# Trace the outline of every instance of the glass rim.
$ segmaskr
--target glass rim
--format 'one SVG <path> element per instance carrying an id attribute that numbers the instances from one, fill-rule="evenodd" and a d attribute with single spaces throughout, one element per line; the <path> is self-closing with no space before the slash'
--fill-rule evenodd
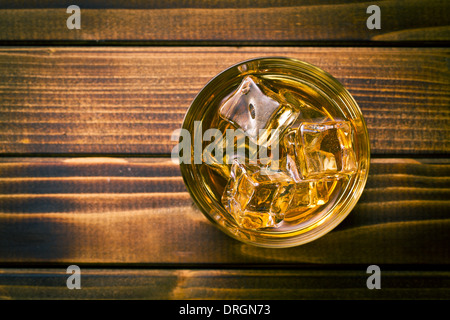
<path id="1" fill-rule="evenodd" d="M 370 145 L 368 132 L 366 123 L 359 106 L 356 101 L 346 88 L 334 77 L 329 73 L 318 67 L 310 63 L 295 58 L 279 56 L 267 56 L 244 60 L 233 65 L 225 69 L 210 79 L 195 96 L 184 116 L 181 128 L 188 129 L 188 122 L 190 113 L 194 112 L 198 105 L 209 88 L 222 78 L 240 66 L 254 62 L 263 61 L 274 61 L 294 67 L 298 71 L 306 73 L 332 90 L 334 94 L 344 99 L 343 102 L 348 109 L 355 112 L 354 116 L 358 118 L 362 123 L 363 134 L 365 138 L 366 157 L 364 174 L 357 179 L 351 184 L 350 189 L 356 188 L 357 192 L 352 194 L 345 194 L 344 199 L 337 202 L 345 201 L 345 207 L 338 214 L 329 211 L 317 221 L 308 226 L 306 231 L 302 228 L 290 231 L 268 232 L 264 230 L 255 230 L 243 229 L 236 227 L 239 232 L 251 234 L 252 241 L 246 237 L 240 237 L 237 234 L 221 224 L 211 216 L 210 208 L 204 207 L 198 193 L 187 179 L 192 173 L 190 168 L 194 164 L 179 163 L 183 181 L 189 193 L 195 204 L 205 217 L 217 227 L 228 235 L 242 242 L 262 247 L 283 248 L 296 246 L 310 242 L 324 235 L 333 229 L 345 219 L 352 210 L 358 201 L 363 191 L 367 181 L 370 163 Z M 333 217 L 327 217 L 333 213 Z M 349 186 L 347 184 L 346 192 Z M 307 82 L 309 84 L 315 84 Z"/>

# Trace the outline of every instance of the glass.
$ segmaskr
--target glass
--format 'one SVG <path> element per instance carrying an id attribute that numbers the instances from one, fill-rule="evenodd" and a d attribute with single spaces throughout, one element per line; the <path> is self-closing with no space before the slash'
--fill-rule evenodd
<path id="1" fill-rule="evenodd" d="M 346 89 L 328 73 L 310 64 L 295 59 L 274 57 L 249 60 L 230 67 L 213 78 L 197 95 L 186 114 L 182 127 L 191 137 L 180 136 L 178 150 L 181 172 L 186 186 L 197 206 L 210 221 L 227 234 L 243 242 L 264 247 L 290 247 L 306 243 L 324 235 L 338 225 L 351 211 L 360 197 L 367 179 L 370 159 L 369 139 L 366 125 L 358 105 Z"/>

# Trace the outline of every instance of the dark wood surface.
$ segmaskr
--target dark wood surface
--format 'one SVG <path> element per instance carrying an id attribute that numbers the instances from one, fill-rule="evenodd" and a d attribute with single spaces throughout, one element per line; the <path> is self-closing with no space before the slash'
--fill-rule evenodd
<path id="1" fill-rule="evenodd" d="M 135 270 L 99 269 L 82 269 L 81 290 L 68 290 L 65 285 L 68 276 L 65 268 L 18 268 L 16 269 L 0 269 L 0 297 L 6 299 L 20 297 L 24 299 L 161 299 L 169 300 L 192 299 L 249 299 L 268 300 L 268 304 L 274 304 L 271 300 L 328 299 L 382 299 L 388 296 L 397 299 L 434 299 L 438 295 L 442 298 L 448 298 L 448 290 L 450 275 L 449 271 L 427 272 L 407 271 L 409 272 L 384 271 L 381 290 L 368 290 L 366 286 L 367 276 L 366 270 L 362 268 L 358 271 L 350 270 L 327 271 L 323 270 L 238 269 L 206 269 L 202 270 L 182 269 L 178 270 L 168 269 Z M 277 313 L 275 306 L 272 306 L 272 315 Z"/>
<path id="2" fill-rule="evenodd" d="M 211 224 L 194 205 L 183 183 L 178 166 L 169 159 L 123 158 L 8 158 L 0 162 L 0 261 L 11 264 L 29 263 L 122 264 L 145 265 L 171 264 L 207 266 L 258 264 L 288 266 L 315 264 L 328 265 L 369 264 L 395 264 L 448 265 L 450 261 L 448 246 L 450 239 L 449 199 L 450 163 L 447 159 L 436 160 L 424 159 L 372 159 L 370 174 L 364 193 L 352 213 L 332 232 L 308 244 L 288 249 L 268 249 L 245 245 L 225 235 Z"/>
<path id="3" fill-rule="evenodd" d="M 82 26 L 80 30 L 70 30 L 65 27 L 65 22 L 68 16 L 65 9 L 73 3 L 69 1 L 24 1 L 25 4 L 10 2 L 3 5 L 4 10 L 0 10 L 0 40 L 45 41 L 53 40 L 88 41 L 157 41 L 186 43 L 198 41 L 209 42 L 230 42 L 297 43 L 301 41 L 367 41 L 371 42 L 386 41 L 447 41 L 450 34 L 450 28 L 448 24 L 449 2 L 445 0 L 414 0 L 406 1 L 396 0 L 363 2 L 351 0 L 347 1 L 330 0 L 317 2 L 309 0 L 291 1 L 259 1 L 255 0 L 243 1 L 148 1 L 116 1 L 76 1 L 82 10 Z M 369 30 L 366 26 L 366 21 L 369 16 L 366 12 L 367 8 L 371 3 L 379 6 L 383 15 L 381 30 Z"/>
<path id="4" fill-rule="evenodd" d="M 450 98 L 448 1 L 390 1 L 368 2 L 327 0 L 323 1 L 203 1 L 76 1 L 82 10 L 82 30 L 68 30 L 65 25 L 69 1 L 0 2 L 0 201 L 0 298 L 5 299 L 348 299 L 450 299 Z M 287 56 L 316 64 L 340 80 L 359 104 L 368 125 L 371 145 L 370 175 L 359 203 L 345 220 L 327 235 L 303 246 L 286 249 L 266 249 L 243 244 L 220 232 L 196 209 L 182 181 L 178 165 L 170 161 L 171 132 L 180 127 L 186 110 L 199 90 L 220 71 L 242 60 L 265 56 Z M 82 267 L 82 290 L 66 289 L 66 268 L 73 263 Z M 382 11 L 382 30 L 368 30 L 365 23 L 369 4 L 378 4 Z M 382 290 L 368 290 L 366 268 L 374 263 L 382 268 Z"/>
<path id="5" fill-rule="evenodd" d="M 253 57 L 268 56 L 286 56 L 310 62 L 334 75 L 352 94 L 360 106 L 368 125 L 372 154 L 446 154 L 450 147 L 450 125 L 449 98 L 450 80 L 448 66 L 450 49 L 424 48 L 296 48 L 245 47 L 239 48 L 215 47 L 97 48 L 4 48 L 0 49 L 0 92 L 3 107 L 0 111 L 0 152 L 6 154 L 84 154 L 160 155 L 169 154 L 176 143 L 170 139 L 173 131 L 181 127 L 184 115 L 195 96 L 214 75 L 234 64 Z"/>

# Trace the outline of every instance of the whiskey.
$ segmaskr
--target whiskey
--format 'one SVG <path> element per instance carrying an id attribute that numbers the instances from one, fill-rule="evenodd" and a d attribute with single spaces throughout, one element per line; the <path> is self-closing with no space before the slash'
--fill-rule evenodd
<path id="1" fill-rule="evenodd" d="M 279 247 L 296 245 L 310 241 L 330 230 L 348 214 L 360 196 L 367 178 L 369 158 L 369 147 L 367 129 L 359 108 L 350 95 L 337 81 L 319 69 L 295 60 L 278 58 L 268 58 L 248 61 L 231 68 L 217 76 L 201 91 L 187 113 L 183 128 L 192 129 L 193 121 L 202 121 L 203 134 L 215 130 L 214 139 L 202 140 L 203 155 L 201 164 L 181 164 L 182 173 L 188 189 L 202 212 L 228 234 L 240 240 L 258 245 Z"/>

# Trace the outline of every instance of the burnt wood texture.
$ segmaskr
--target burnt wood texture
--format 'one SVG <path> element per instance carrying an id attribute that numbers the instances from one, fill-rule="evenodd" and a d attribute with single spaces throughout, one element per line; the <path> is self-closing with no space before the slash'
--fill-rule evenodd
<path id="1" fill-rule="evenodd" d="M 0 13 L 0 40 L 17 41 L 155 41 L 182 43 L 202 42 L 223 44 L 248 42 L 271 43 L 290 43 L 326 41 L 448 41 L 450 33 L 448 22 L 449 2 L 445 0 L 413 0 L 407 1 L 395 0 L 362 2 L 353 0 L 348 1 L 330 0 L 320 2 L 311 0 L 289 1 L 250 0 L 246 1 L 204 1 L 88 1 L 75 1 L 83 11 L 81 30 L 71 30 L 65 28 L 66 8 L 74 3 L 70 1 L 26 1 L 10 2 L 0 5 L 3 9 Z M 383 15 L 381 29 L 370 30 L 366 27 L 367 9 L 372 4 L 378 5 Z"/>
<path id="2" fill-rule="evenodd" d="M 11 264 L 32 263 L 78 263 L 151 265 L 170 264 L 208 266 L 258 264 L 265 266 L 273 264 L 290 267 L 305 264 L 336 265 L 355 264 L 395 264 L 448 265 L 450 261 L 447 245 L 450 240 L 450 220 L 448 216 L 448 202 L 450 175 L 450 162 L 444 159 L 438 161 L 426 159 L 372 159 L 369 179 L 362 197 L 350 215 L 334 230 L 320 239 L 298 247 L 280 250 L 255 247 L 243 244 L 225 235 L 211 224 L 194 205 L 183 183 L 178 166 L 169 159 L 53 158 L 9 158 L 0 163 L 0 208 L 0 255 L 1 261 Z"/>
<path id="3" fill-rule="evenodd" d="M 266 56 L 286 56 L 310 62 L 327 71 L 343 83 L 359 104 L 368 125 L 372 154 L 446 154 L 450 147 L 449 108 L 449 73 L 448 69 L 449 49 L 424 48 L 289 48 L 247 47 L 239 48 L 217 47 L 95 48 L 0 48 L 0 92 L 2 102 L 0 136 L 3 142 L 0 151 L 5 154 L 79 154 L 168 155 L 176 144 L 171 138 L 172 132 L 181 126 L 185 114 L 194 97 L 213 76 L 231 65 L 250 58 Z"/>
<path id="4" fill-rule="evenodd" d="M 295 1 L 206 1 L 76 1 L 32 1 L 0 2 L 0 299 L 422 299 L 450 299 L 450 122 L 449 23 L 450 3 L 446 1 Z M 362 110 L 368 126 L 371 146 L 371 160 L 368 183 L 356 207 L 340 225 L 323 237 L 305 245 L 286 249 L 268 249 L 242 244 L 219 231 L 197 210 L 184 185 L 178 165 L 170 160 L 172 131 L 179 128 L 193 98 L 220 71 L 243 60 L 267 56 L 285 56 L 307 61 L 329 72 L 349 90 Z M 66 289 L 66 268 L 73 263 L 82 267 L 83 285 L 81 290 Z M 367 290 L 367 267 L 374 264 L 382 267 L 382 290 Z M 68 30 L 66 8 L 74 3 L 81 8 L 81 30 Z M 374 4 L 381 8 L 381 30 L 366 28 L 367 6 Z"/>

